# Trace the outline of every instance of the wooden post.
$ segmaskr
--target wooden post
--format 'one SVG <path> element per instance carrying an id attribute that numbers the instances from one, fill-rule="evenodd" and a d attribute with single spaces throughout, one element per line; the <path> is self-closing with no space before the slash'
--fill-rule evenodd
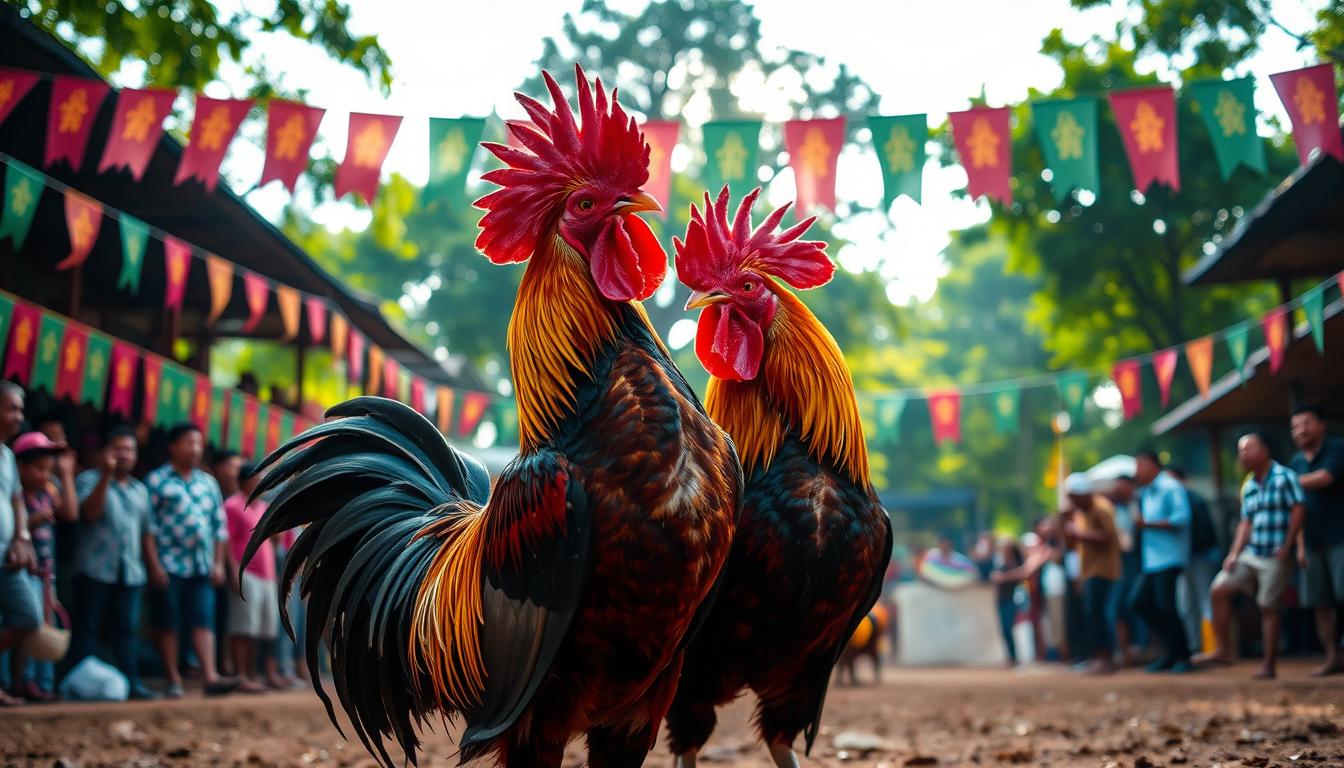
<path id="1" fill-rule="evenodd" d="M 1228 514 L 1228 506 L 1225 501 L 1223 468 L 1221 462 L 1221 429 L 1215 425 L 1210 425 L 1207 431 L 1211 480 L 1213 488 L 1213 497 L 1212 501 L 1219 530 L 1230 535 L 1231 531 L 1227 524 Z"/>
<path id="2" fill-rule="evenodd" d="M 69 301 L 68 313 L 70 317 L 78 322 L 81 307 L 82 297 L 82 263 L 70 271 L 70 278 Z"/>

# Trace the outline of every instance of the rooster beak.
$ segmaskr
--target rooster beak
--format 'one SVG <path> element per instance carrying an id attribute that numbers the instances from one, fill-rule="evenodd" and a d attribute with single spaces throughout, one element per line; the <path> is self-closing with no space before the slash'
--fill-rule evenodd
<path id="1" fill-rule="evenodd" d="M 685 306 L 685 310 L 701 309 L 717 303 L 725 302 L 730 298 L 727 294 L 716 291 L 693 291 Z"/>
<path id="2" fill-rule="evenodd" d="M 664 209 L 652 196 L 645 192 L 641 191 L 622 200 L 617 205 L 617 213 L 624 214 L 643 212 L 660 212 Z"/>

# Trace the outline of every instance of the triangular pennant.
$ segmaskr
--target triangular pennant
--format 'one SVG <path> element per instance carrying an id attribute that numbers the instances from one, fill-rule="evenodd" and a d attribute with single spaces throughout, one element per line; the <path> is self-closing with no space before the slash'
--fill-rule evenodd
<path id="1" fill-rule="evenodd" d="M 476 148 L 483 134 L 486 122 L 484 118 L 465 117 L 461 118 L 429 118 L 429 152 L 430 162 L 429 179 L 425 191 L 426 199 L 430 201 L 446 199 L 455 207 L 465 204 L 466 182 Z"/>
<path id="2" fill-rule="evenodd" d="M 383 350 L 377 344 L 370 344 L 368 350 L 367 372 L 368 378 L 365 388 L 365 393 L 369 395 L 378 395 L 383 392 L 384 356 Z"/>
<path id="3" fill-rule="evenodd" d="M 464 439 L 470 439 L 474 434 L 489 406 L 491 399 L 488 394 L 479 392 L 464 392 L 462 399 L 462 403 L 457 422 L 457 435 Z"/>
<path id="4" fill-rule="evenodd" d="M 1318 352 L 1324 353 L 1324 283 L 1307 292 L 1302 298 L 1302 306 L 1307 319 L 1312 337 Z"/>
<path id="5" fill-rule="evenodd" d="M 982 195 L 1006 205 L 1012 204 L 1011 178 L 1012 174 L 1010 109 L 979 107 L 967 111 L 949 113 L 954 142 L 968 177 L 967 194 L 974 199 Z"/>
<path id="6" fill-rule="evenodd" d="M 214 99 L 197 93 L 196 97 L 195 112 L 187 146 L 182 153 L 173 184 L 180 185 L 189 179 L 195 179 L 201 182 L 207 191 L 213 191 L 218 184 L 220 167 L 229 145 L 252 105 L 252 100 L 226 99 Z"/>
<path id="7" fill-rule="evenodd" d="M 70 325 L 65 330 L 57 363 L 58 369 L 54 394 L 58 398 L 64 398 L 75 403 L 79 402 L 82 392 L 86 369 L 88 334 L 86 330 L 76 325 Z"/>
<path id="8" fill-rule="evenodd" d="M 1050 184 L 1058 200 L 1066 200 L 1073 189 L 1084 189 L 1097 194 L 1100 190 L 1099 157 L 1097 146 L 1098 105 L 1095 98 L 1031 102 L 1031 108 L 1035 130 L 1051 175 Z"/>
<path id="9" fill-rule="evenodd" d="M 41 312 L 37 307 L 23 303 L 16 303 L 12 309 L 3 378 L 16 380 L 21 384 L 27 385 L 30 381 L 37 345 L 39 329 L 41 322 Z"/>
<path id="10" fill-rule="evenodd" d="M 0 124 L 1 126 L 14 109 L 32 89 L 40 79 L 39 73 L 0 67 Z"/>
<path id="11" fill-rule="evenodd" d="M 80 170 L 88 141 L 98 110 L 110 89 L 107 84 L 99 80 L 70 76 L 59 75 L 54 77 L 48 116 L 44 165 L 48 167 L 60 160 L 66 161 L 76 172 Z"/>
<path id="12" fill-rule="evenodd" d="M 1225 340 L 1235 371 L 1244 372 L 1248 351 L 1249 325 L 1242 323 L 1228 329 Z"/>
<path id="13" fill-rule="evenodd" d="M 112 343 L 109 338 L 99 333 L 94 332 L 87 335 L 83 380 L 78 397 L 79 401 L 90 405 L 96 410 L 101 410 L 106 399 L 112 351 Z"/>
<path id="14" fill-rule="evenodd" d="M 402 121 L 402 116 L 356 113 L 351 113 L 349 120 L 348 142 L 344 160 L 337 170 L 334 181 L 335 196 L 339 199 L 350 191 L 364 198 L 365 203 L 371 203 L 377 193 L 381 169 Z"/>
<path id="15" fill-rule="evenodd" d="M 163 240 L 165 263 L 166 285 L 163 306 L 167 309 L 181 309 L 192 261 L 192 251 L 189 245 L 171 236 L 165 236 Z"/>
<path id="16" fill-rule="evenodd" d="M 1256 110 L 1254 104 L 1254 77 L 1229 80 L 1216 80 L 1193 83 L 1186 87 L 1196 104 L 1210 135 L 1222 178 L 1226 181 L 1240 164 L 1262 173 L 1266 172 L 1266 160 L 1263 142 L 1256 133 Z"/>
<path id="17" fill-rule="evenodd" d="M 1170 397 L 1171 388 L 1179 357 L 1179 351 L 1175 348 L 1169 348 L 1153 353 L 1153 370 L 1159 386 L 1160 402 L 1163 408 L 1167 407 Z"/>
<path id="18" fill-rule="evenodd" d="M 297 337 L 300 328 L 302 297 L 298 290 L 289 286 L 277 284 L 276 289 L 276 297 L 282 321 L 283 331 L 280 341 L 287 342 Z"/>
<path id="19" fill-rule="evenodd" d="M 759 167 L 758 156 L 762 122 L 758 120 L 727 120 L 706 122 L 702 127 L 702 144 L 707 160 L 702 174 L 706 188 L 716 191 L 727 185 L 733 198 L 741 198 L 758 184 L 757 172 Z"/>
<path id="20" fill-rule="evenodd" d="M 1135 360 L 1123 360 L 1115 363 L 1113 367 L 1112 377 L 1121 395 L 1124 419 L 1130 420 L 1142 413 L 1142 387 L 1139 362 Z"/>
<path id="21" fill-rule="evenodd" d="M 32 390 L 43 389 L 54 394 L 62 348 L 62 342 L 66 329 L 64 321 L 57 316 L 44 313 L 41 318 L 36 346 L 32 375 L 29 383 Z"/>
<path id="22" fill-rule="evenodd" d="M 9 298 L 0 293 L 0 342 L 7 340 L 15 303 Z"/>
<path id="23" fill-rule="evenodd" d="M 917 203 L 921 202 L 922 172 L 926 157 L 926 144 L 928 137 L 927 116 L 923 114 L 897 116 L 870 116 L 867 120 L 871 135 L 871 140 L 882 170 L 884 186 L 884 210 L 888 210 L 899 195 L 905 194 Z"/>
<path id="24" fill-rule="evenodd" d="M 648 180 L 642 188 L 663 206 L 663 211 L 652 215 L 665 219 L 668 215 L 672 182 L 672 173 L 671 158 L 678 138 L 680 122 L 672 120 L 652 120 L 644 123 L 641 127 L 649 152 L 648 168 L 649 172 Z"/>
<path id="25" fill-rule="evenodd" d="M 136 365 L 139 360 L 139 354 L 131 345 L 118 341 L 113 344 L 111 359 L 111 378 L 108 405 L 108 412 L 129 419 L 132 415 Z"/>
<path id="26" fill-rule="evenodd" d="M 1265 344 L 1269 351 L 1270 373 L 1277 373 L 1281 366 L 1288 340 L 1288 332 L 1287 311 L 1282 307 L 1277 307 L 1267 312 L 1262 318 L 1261 325 L 1265 338 Z"/>
<path id="27" fill-rule="evenodd" d="M 55 269 L 59 271 L 82 265 L 96 242 L 103 218 L 101 204 L 72 190 L 66 190 L 64 197 L 64 204 L 68 235 L 70 242 L 70 253 L 56 265 Z"/>
<path id="28" fill-rule="evenodd" d="M 327 329 L 327 312 L 325 300 L 317 296 L 309 296 L 304 299 L 304 303 L 309 340 L 314 344 L 322 344 L 325 338 Z"/>
<path id="29" fill-rule="evenodd" d="M 248 405 L 248 399 L 245 394 L 235 389 L 229 396 L 229 401 L 227 423 L 227 428 L 225 432 L 225 444 L 228 450 L 239 452 L 243 450 L 244 427 Z"/>
<path id="30" fill-rule="evenodd" d="M 1074 370 L 1060 373 L 1056 378 L 1056 386 L 1063 408 L 1069 415 L 1071 422 L 1075 427 L 1081 423 L 1083 417 L 1086 400 L 1090 391 L 1087 372 Z"/>
<path id="31" fill-rule="evenodd" d="M 330 349 L 333 360 L 340 361 L 345 359 L 349 328 L 348 323 L 342 314 L 338 312 L 332 312 L 329 319 Z"/>
<path id="32" fill-rule="evenodd" d="M 1294 139 L 1301 164 L 1307 166 L 1314 152 L 1323 152 L 1344 162 L 1344 141 L 1339 126 L 1338 97 L 1333 65 L 1329 62 L 1297 70 L 1271 75 L 1270 78 L 1291 119 Z"/>
<path id="33" fill-rule="evenodd" d="M 409 404 L 412 409 L 422 414 L 426 414 L 426 403 L 425 394 L 426 382 L 421 378 L 417 376 L 412 376 L 410 386 L 410 400 Z"/>
<path id="34" fill-rule="evenodd" d="M 209 444 L 221 448 L 225 446 L 230 394 L 223 387 L 213 387 L 211 394 L 209 426 L 207 433 Z"/>
<path id="35" fill-rule="evenodd" d="M 142 424 L 158 425 L 159 419 L 160 388 L 162 384 L 164 360 L 152 355 L 147 355 L 143 358 L 143 393 L 141 415 Z"/>
<path id="36" fill-rule="evenodd" d="M 245 396 L 243 406 L 241 410 L 242 415 L 239 433 L 239 441 L 237 450 L 251 456 L 254 461 L 261 459 L 257 454 L 257 443 L 261 414 L 262 405 L 255 397 Z"/>
<path id="37" fill-rule="evenodd" d="M 348 358 L 347 376 L 351 383 L 357 385 L 363 380 L 365 359 L 365 340 L 362 334 L 357 331 L 351 330 L 348 335 L 348 342 L 347 346 Z"/>
<path id="38" fill-rule="evenodd" d="M 1214 340 L 1211 335 L 1185 343 L 1186 358 L 1194 380 L 1202 398 L 1208 399 L 1211 381 L 1214 352 Z"/>
<path id="39" fill-rule="evenodd" d="M 993 393 L 990 397 L 992 407 L 993 421 L 996 433 L 1003 435 L 1015 434 L 1019 428 L 1020 414 L 1021 387 L 1014 385 L 1004 387 Z"/>
<path id="40" fill-rule="evenodd" d="M 400 400 L 399 386 L 401 365 L 393 358 L 389 355 L 383 359 L 382 388 L 382 395 L 390 399 Z"/>
<path id="41" fill-rule="evenodd" d="M 211 307 L 206 321 L 207 325 L 213 325 L 226 309 L 231 299 L 234 276 L 233 264 L 228 260 L 213 254 L 206 254 L 207 277 L 211 296 Z"/>
<path id="42" fill-rule="evenodd" d="M 212 408 L 212 389 L 208 378 L 197 374 L 194 384 L 190 420 L 203 434 L 208 436 L 210 432 Z"/>
<path id="43" fill-rule="evenodd" d="M 267 415 L 265 436 L 264 451 L 265 455 L 271 454 L 279 447 L 281 432 L 281 418 L 283 411 L 276 407 L 270 407 Z"/>
<path id="44" fill-rule="evenodd" d="M 1176 113 L 1174 91 L 1167 86 L 1113 92 L 1109 94 L 1110 101 L 1129 161 L 1137 190 L 1141 193 L 1147 192 L 1154 181 L 1164 183 L 1174 191 L 1179 191 L 1180 185 L 1177 151 Z"/>
<path id="45" fill-rule="evenodd" d="M 961 393 L 954 389 L 928 392 L 927 399 L 934 440 L 938 445 L 946 442 L 959 443 L 961 439 Z"/>
<path id="46" fill-rule="evenodd" d="M 22 250 L 37 208 L 45 183 L 43 174 L 17 161 L 11 159 L 6 161 L 4 208 L 0 216 L 0 238 L 11 237 L 16 252 Z"/>
<path id="47" fill-rule="evenodd" d="M 793 213 L 800 220 L 822 208 L 834 211 L 836 200 L 835 190 L 837 162 L 845 140 L 845 118 L 838 117 L 828 119 L 796 120 L 786 121 L 784 125 L 784 142 L 789 155 L 790 165 L 795 175 L 797 203 Z"/>
<path id="48" fill-rule="evenodd" d="M 448 436 L 451 432 L 455 394 L 454 390 L 446 386 L 438 386 L 436 399 L 437 403 L 437 425 L 440 432 Z"/>
<path id="49" fill-rule="evenodd" d="M 243 333 L 248 334 L 253 332 L 264 316 L 268 304 L 270 291 L 268 281 L 262 276 L 252 272 L 245 272 L 243 276 L 246 301 L 249 309 L 249 316 L 243 327 Z"/>
<path id="50" fill-rule="evenodd" d="M 252 440 L 245 440 L 245 446 L 250 452 L 250 456 L 254 462 L 260 461 L 269 453 L 268 449 L 271 415 L 274 406 L 266 403 L 258 403 L 251 431 Z"/>
<path id="51" fill-rule="evenodd" d="M 122 246 L 122 264 L 117 283 L 117 289 L 138 293 L 146 248 L 149 235 L 148 226 L 143 222 L 122 212 L 119 216 L 119 223 Z"/>
<path id="52" fill-rule="evenodd" d="M 98 169 L 101 173 L 113 168 L 126 168 L 136 182 L 141 180 L 162 133 L 162 123 L 171 110 L 177 95 L 176 90 L 167 88 L 146 88 L 142 89 L 124 89 L 118 94 L 116 110 Z"/>
<path id="53" fill-rule="evenodd" d="M 310 149 L 326 110 L 286 100 L 274 99 L 267 105 L 268 119 L 265 161 L 258 186 L 263 186 L 273 180 L 279 180 L 293 194 L 299 175 L 307 168 Z"/>
<path id="54" fill-rule="evenodd" d="M 875 419 L 878 435 L 887 442 L 898 443 L 900 436 L 900 421 L 909 398 L 902 395 L 894 395 L 881 398 L 876 404 Z"/>

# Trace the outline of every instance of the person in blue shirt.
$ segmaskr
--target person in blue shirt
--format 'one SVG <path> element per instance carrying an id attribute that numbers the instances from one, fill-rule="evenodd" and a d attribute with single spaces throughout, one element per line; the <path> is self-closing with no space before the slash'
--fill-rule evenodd
<path id="1" fill-rule="evenodd" d="M 1160 640 L 1164 647 L 1164 655 L 1146 667 L 1149 672 L 1187 672 L 1191 670 L 1189 643 L 1177 604 L 1177 584 L 1188 563 L 1191 510 L 1187 493 L 1179 481 L 1164 471 L 1159 456 L 1153 450 L 1142 450 L 1136 456 L 1136 482 L 1140 486 L 1139 513 L 1135 518 L 1135 527 L 1142 532 L 1141 543 L 1142 570 L 1130 596 L 1130 606 Z"/>

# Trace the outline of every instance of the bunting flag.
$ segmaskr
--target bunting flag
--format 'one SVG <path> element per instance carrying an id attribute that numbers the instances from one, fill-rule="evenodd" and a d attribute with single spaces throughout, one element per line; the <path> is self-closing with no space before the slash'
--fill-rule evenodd
<path id="1" fill-rule="evenodd" d="M 371 395 L 378 395 L 383 391 L 382 383 L 384 368 L 384 357 L 383 350 L 377 344 L 370 344 L 368 350 L 368 379 L 365 389 L 365 393 Z"/>
<path id="2" fill-rule="evenodd" d="M 795 218 L 802 219 L 823 207 L 834 212 L 836 202 L 835 181 L 838 158 L 843 147 L 845 136 L 845 118 L 839 117 L 828 119 L 798 120 L 787 121 L 784 125 L 784 141 L 796 182 L 796 204 L 794 210 Z"/>
<path id="3" fill-rule="evenodd" d="M 196 375 L 192 395 L 192 401 L 190 421 L 201 431 L 202 435 L 210 435 L 212 408 L 212 390 L 207 377 Z"/>
<path id="4" fill-rule="evenodd" d="M 946 442 L 957 444 L 961 442 L 961 394 L 955 388 L 928 392 L 927 398 L 934 440 L 937 445 Z"/>
<path id="5" fill-rule="evenodd" d="M 118 94 L 116 109 L 98 169 L 99 173 L 115 168 L 126 168 L 136 182 L 141 180 L 162 132 L 162 123 L 171 110 L 177 95 L 176 90 L 167 88 L 146 88 L 142 89 L 124 89 Z"/>
<path id="6" fill-rule="evenodd" d="M 1063 409 L 1067 412 L 1073 425 L 1081 424 L 1087 397 L 1089 393 L 1089 384 L 1086 372 L 1080 371 L 1066 371 L 1058 375 L 1056 379 L 1056 386 Z"/>
<path id="7" fill-rule="evenodd" d="M 47 125 L 44 166 L 48 167 L 63 159 L 77 172 L 81 169 L 84 154 L 98 110 L 110 89 L 108 85 L 99 80 L 70 76 L 59 75 L 54 77 Z"/>
<path id="8" fill-rule="evenodd" d="M 153 425 L 158 423 L 160 392 L 163 375 L 163 360 L 152 355 L 147 355 L 142 358 L 143 364 L 143 392 L 141 416 L 142 423 Z"/>
<path id="9" fill-rule="evenodd" d="M 255 397 L 246 396 L 242 410 L 241 426 L 239 432 L 239 442 L 237 450 L 250 455 L 253 461 L 257 461 L 262 458 L 256 455 L 257 444 L 262 405 Z"/>
<path id="10" fill-rule="evenodd" d="M 29 384 L 33 390 L 42 389 L 54 394 L 65 327 L 65 322 L 54 315 L 42 313 L 39 327 L 32 373 Z"/>
<path id="11" fill-rule="evenodd" d="M 207 277 L 211 296 L 211 308 L 206 320 L 207 325 L 213 325 L 227 308 L 231 298 L 234 279 L 233 264 L 227 260 L 214 254 L 206 254 Z"/>
<path id="12" fill-rule="evenodd" d="M 15 306 L 13 301 L 0 293 L 0 343 L 8 339 L 10 324 Z"/>
<path id="13" fill-rule="evenodd" d="M 666 220 L 671 205 L 670 198 L 672 186 L 672 174 L 671 157 L 678 138 L 680 122 L 672 120 L 650 120 L 640 126 L 649 149 L 649 178 L 642 188 L 663 206 L 663 212 L 652 214 Z"/>
<path id="14" fill-rule="evenodd" d="M 365 341 L 363 335 L 357 331 L 350 330 L 348 337 L 348 358 L 347 375 L 350 382 L 357 385 L 363 381 L 365 353 Z"/>
<path id="15" fill-rule="evenodd" d="M 36 211 L 38 202 L 45 185 L 41 173 L 17 161 L 9 160 L 6 165 L 3 211 L 0 215 L 0 238 L 9 237 L 13 241 L 15 251 L 22 250 L 25 241 Z"/>
<path id="16" fill-rule="evenodd" d="M 0 124 L 1 126 L 13 110 L 31 90 L 40 79 L 38 73 L 0 67 Z"/>
<path id="17" fill-rule="evenodd" d="M 159 395 L 154 419 L 151 423 L 156 427 L 171 428 L 182 422 L 178 407 L 179 401 L 179 385 L 184 377 L 180 374 L 178 366 L 170 362 L 163 362 L 160 366 L 160 374 L 158 391 Z"/>
<path id="18" fill-rule="evenodd" d="M 266 437 L 264 447 L 264 455 L 268 455 L 274 452 L 280 445 L 281 432 L 282 410 L 271 406 L 268 410 L 266 425 Z"/>
<path id="19" fill-rule="evenodd" d="M 888 210 L 900 194 L 906 195 L 917 203 L 921 203 L 922 171 L 926 157 L 926 143 L 928 136 L 927 115 L 922 114 L 899 116 L 876 116 L 867 118 L 872 144 L 882 170 L 884 187 L 884 210 Z"/>
<path id="20" fill-rule="evenodd" d="M 122 212 L 119 216 L 119 222 L 122 245 L 122 264 L 117 283 L 117 289 L 138 293 L 145 252 L 149 236 L 148 227 L 145 223 Z"/>
<path id="21" fill-rule="evenodd" d="M 490 404 L 490 395 L 479 392 L 464 392 L 457 422 L 457 433 L 460 438 L 470 439 L 475 433 Z"/>
<path id="22" fill-rule="evenodd" d="M 1256 111 L 1254 104 L 1254 78 L 1247 77 L 1228 81 L 1216 80 L 1193 83 L 1188 86 L 1190 94 L 1208 129 L 1222 178 L 1226 181 L 1240 164 L 1264 174 L 1266 170 L 1266 160 L 1263 141 L 1257 136 L 1255 127 Z"/>
<path id="23" fill-rule="evenodd" d="M 106 399 L 112 349 L 112 340 L 96 331 L 87 335 L 83 381 L 79 396 L 79 401 L 90 405 L 96 410 L 102 410 Z"/>
<path id="24" fill-rule="evenodd" d="M 381 169 L 402 120 L 401 116 L 358 113 L 350 113 L 348 141 L 344 160 L 336 172 L 334 183 L 335 195 L 338 200 L 351 191 L 362 197 L 366 203 L 371 203 L 377 193 Z"/>
<path id="25" fill-rule="evenodd" d="M 310 149 L 326 110 L 286 100 L 274 99 L 267 106 L 267 135 L 265 160 L 258 187 L 263 186 L 273 180 L 278 180 L 293 194 L 299 176 L 307 167 Z"/>
<path id="26" fill-rule="evenodd" d="M 1073 189 L 1085 189 L 1094 193 L 1100 193 L 1099 156 L 1097 146 L 1098 106 L 1095 98 L 1032 102 L 1031 107 L 1035 131 L 1051 174 L 1050 185 L 1059 201 L 1067 199 Z"/>
<path id="27" fill-rule="evenodd" d="M 225 445 L 229 451 L 242 452 L 245 417 L 248 406 L 248 399 L 242 391 L 234 390 L 229 396 L 227 427 L 225 431 Z"/>
<path id="28" fill-rule="evenodd" d="M 243 120 L 252 106 L 252 100 L 226 99 L 214 99 L 197 93 L 195 104 L 195 112 L 187 146 L 183 152 L 174 179 L 174 185 L 180 185 L 189 179 L 195 179 L 201 182 L 207 191 L 213 191 L 218 184 L 220 168 L 227 149 Z"/>
<path id="29" fill-rule="evenodd" d="M 984 196 L 1006 205 L 1012 204 L 1011 179 L 1011 150 L 1010 109 L 979 107 L 966 111 L 949 113 L 954 143 L 968 177 L 967 193 L 972 199 Z"/>
<path id="30" fill-rule="evenodd" d="M 249 311 L 249 316 L 242 329 L 244 334 L 249 334 L 253 332 L 264 316 L 268 304 L 270 291 L 268 281 L 262 276 L 252 272 L 244 272 L 243 276 L 244 284 L 244 292 Z"/>
<path id="31" fill-rule="evenodd" d="M 1302 307 L 1307 319 L 1312 337 L 1318 353 L 1324 353 L 1324 285 L 1319 285 L 1302 296 Z"/>
<path id="32" fill-rule="evenodd" d="M 1323 152 L 1344 162 L 1344 141 L 1339 128 L 1338 98 L 1333 65 L 1328 62 L 1302 69 L 1271 75 L 1270 78 L 1291 119 L 1294 139 L 1301 164 L 1307 166 L 1314 152 Z"/>
<path id="33" fill-rule="evenodd" d="M 1240 373 L 1244 372 L 1248 351 L 1249 325 L 1244 322 L 1228 329 L 1225 339 L 1235 370 Z"/>
<path id="34" fill-rule="evenodd" d="M 427 200 L 448 200 L 452 206 L 466 206 L 466 181 L 476 148 L 482 137 L 486 122 L 484 118 L 464 117 L 460 118 L 429 118 L 430 160 L 429 178 L 424 193 Z"/>
<path id="35" fill-rule="evenodd" d="M 164 299 L 165 309 L 181 310 L 192 260 L 192 251 L 189 245 L 171 236 L 165 236 L 163 240 L 165 263 L 166 285 Z"/>
<path id="36" fill-rule="evenodd" d="M 1142 387 L 1139 362 L 1135 360 L 1123 360 L 1115 363 L 1112 372 L 1112 377 L 1121 394 L 1124 418 L 1129 421 L 1138 416 L 1142 411 Z"/>
<path id="37" fill-rule="evenodd" d="M 1155 376 L 1159 386 L 1160 402 L 1162 407 L 1166 408 L 1169 402 L 1172 385 L 1179 358 L 1179 352 L 1175 347 L 1154 352 L 1152 364 Z"/>
<path id="38" fill-rule="evenodd" d="M 421 378 L 416 376 L 411 377 L 409 405 L 412 409 L 419 413 L 426 414 L 425 381 Z"/>
<path id="39" fill-rule="evenodd" d="M 292 439 L 295 435 L 295 431 L 296 419 L 295 415 L 286 411 L 282 411 L 280 416 L 279 425 L 279 443 L 286 443 Z"/>
<path id="40" fill-rule="evenodd" d="M 132 414 L 136 363 L 140 357 L 132 345 L 118 341 L 113 344 L 111 358 L 111 379 L 108 406 L 109 413 L 129 419 Z"/>
<path id="41" fill-rule="evenodd" d="M 762 122 L 758 120 L 726 120 L 705 123 L 702 127 L 702 145 L 706 158 L 703 174 L 705 187 L 716 192 L 727 185 L 733 198 L 741 198 L 759 183 L 757 174 L 759 166 L 758 155 Z"/>
<path id="42" fill-rule="evenodd" d="M 1000 435 L 1008 435 L 1016 433 L 1019 427 L 1020 417 L 1021 387 L 1017 386 L 1007 386 L 992 394 L 992 413 L 995 432 Z"/>
<path id="43" fill-rule="evenodd" d="M 12 310 L 3 378 L 15 380 L 24 385 L 29 383 L 31 376 L 41 318 L 41 314 L 37 307 L 26 304 L 15 304 Z"/>
<path id="44" fill-rule="evenodd" d="M 69 254 L 54 267 L 59 271 L 82 265 L 96 242 L 103 218 L 101 204 L 72 190 L 66 190 L 64 197 L 65 214 L 71 250 Z"/>
<path id="45" fill-rule="evenodd" d="M 506 403 L 502 402 L 498 405 L 497 420 L 497 444 L 508 445 L 518 445 L 518 417 L 516 404 L 510 402 Z"/>
<path id="46" fill-rule="evenodd" d="M 1113 92 L 1108 95 L 1130 164 L 1136 188 L 1140 193 L 1146 193 L 1154 181 L 1166 184 L 1174 191 L 1179 191 L 1180 185 L 1177 155 L 1175 92 L 1167 86 Z"/>
<path id="47" fill-rule="evenodd" d="M 322 344 L 325 338 L 327 327 L 327 314 L 325 301 L 321 298 L 316 296 L 307 296 L 304 301 L 306 320 L 308 328 L 309 340 L 314 344 Z"/>
<path id="48" fill-rule="evenodd" d="M 382 373 L 382 396 L 396 400 L 402 400 L 399 396 L 400 366 L 398 362 L 390 356 L 386 356 L 383 360 Z"/>
<path id="49" fill-rule="evenodd" d="M 279 340 L 281 342 L 287 342 L 297 337 L 300 328 L 302 297 L 297 289 L 281 284 L 276 284 L 276 298 L 282 321 L 283 333 Z"/>
<path id="50" fill-rule="evenodd" d="M 877 404 L 875 411 L 875 424 L 879 435 L 890 442 L 898 442 L 900 432 L 900 421 L 905 409 L 908 399 L 903 396 L 890 396 L 882 398 Z"/>
<path id="51" fill-rule="evenodd" d="M 210 414 L 207 435 L 209 444 L 221 448 L 225 446 L 226 432 L 229 416 L 229 405 L 230 395 L 227 390 L 221 387 L 213 387 L 211 392 L 210 405 Z"/>
<path id="52" fill-rule="evenodd" d="M 1269 351 L 1270 369 L 1271 373 L 1277 373 L 1281 366 L 1288 339 L 1288 332 L 1287 311 L 1282 307 L 1277 307 L 1267 312 L 1262 318 L 1261 325 L 1264 334 L 1266 347 Z"/>
<path id="53" fill-rule="evenodd" d="M 244 440 L 253 462 L 260 462 L 268 453 L 268 447 L 270 427 L 270 416 L 273 409 L 269 404 L 258 402 L 251 430 L 251 440 L 247 440 L 246 434 Z"/>
<path id="54" fill-rule="evenodd" d="M 341 361 L 345 359 L 349 328 L 348 323 L 344 316 L 338 312 L 332 312 L 329 321 L 330 348 L 333 361 Z"/>
<path id="55" fill-rule="evenodd" d="M 445 386 L 439 386 L 436 395 L 437 406 L 436 410 L 437 418 L 437 425 L 440 432 L 447 436 L 451 432 L 455 391 Z"/>
<path id="56" fill-rule="evenodd" d="M 88 332 L 77 325 L 69 325 L 64 332 L 57 363 L 58 369 L 54 392 L 57 399 L 64 398 L 76 404 L 81 400 L 86 367 L 86 357 L 88 342 Z"/>
<path id="57" fill-rule="evenodd" d="M 1186 359 L 1199 392 L 1204 399 L 1208 398 L 1211 381 L 1214 352 L 1214 340 L 1211 335 L 1185 343 Z"/>

